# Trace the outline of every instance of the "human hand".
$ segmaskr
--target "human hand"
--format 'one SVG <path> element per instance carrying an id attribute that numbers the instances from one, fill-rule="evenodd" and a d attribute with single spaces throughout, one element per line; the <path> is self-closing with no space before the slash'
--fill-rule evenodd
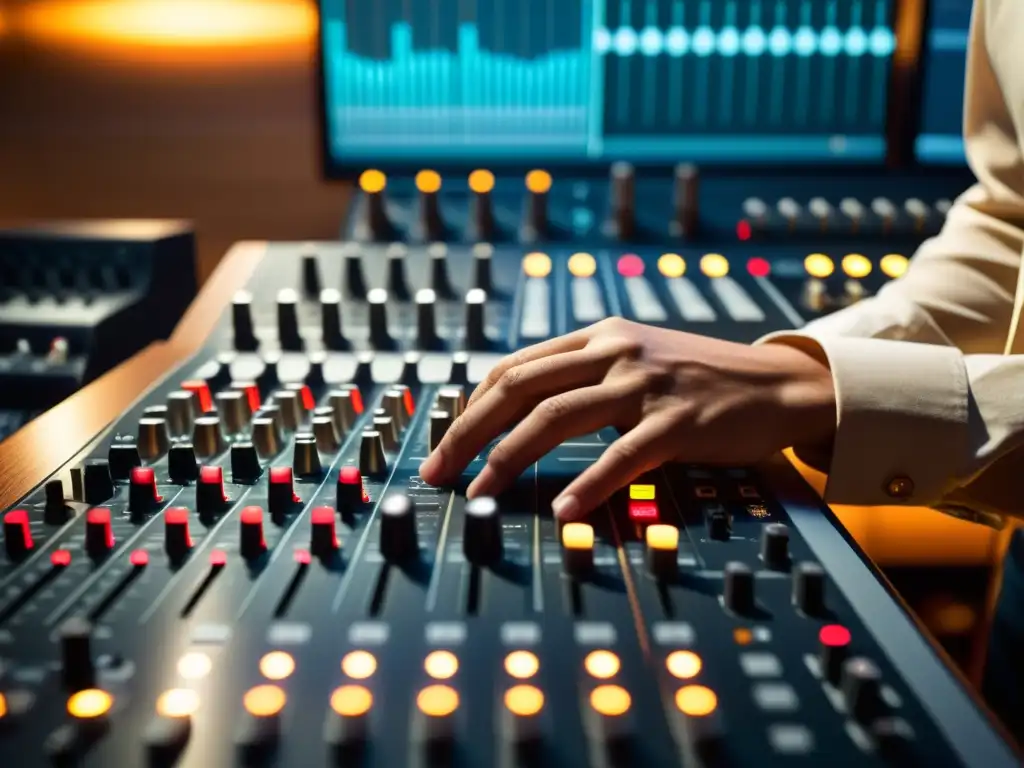
<path id="1" fill-rule="evenodd" d="M 597 461 L 575 478 L 553 502 L 552 509 L 559 519 L 576 519 L 597 507 L 617 489 L 666 461 L 740 465 L 757 462 L 784 448 L 827 441 L 835 429 L 835 396 L 829 367 L 802 351 L 778 343 L 753 347 L 612 318 L 567 335 L 523 349 L 503 359 L 473 393 L 465 409 L 420 468 L 420 476 L 433 486 L 452 482 L 491 440 L 516 425 L 492 450 L 483 469 L 466 490 L 469 497 L 499 494 L 532 464 L 566 440 L 614 425 L 622 434 Z"/>

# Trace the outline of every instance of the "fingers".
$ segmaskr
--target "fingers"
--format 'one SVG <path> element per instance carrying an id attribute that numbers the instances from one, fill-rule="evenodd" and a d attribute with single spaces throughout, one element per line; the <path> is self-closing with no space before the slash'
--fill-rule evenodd
<path id="1" fill-rule="evenodd" d="M 527 414 L 539 401 L 552 395 L 600 381 L 611 362 L 593 350 L 582 349 L 563 354 L 541 358 L 507 370 L 502 379 L 457 419 L 440 444 L 420 467 L 420 476 L 429 484 L 440 485 L 453 481 L 489 442 Z"/>
<path id="2" fill-rule="evenodd" d="M 491 451 L 485 467 L 467 489 L 467 497 L 496 495 L 505 489 L 531 465 L 566 440 L 593 432 L 613 422 L 627 393 L 622 385 L 600 384 L 556 395 L 542 402 Z"/>
<path id="3" fill-rule="evenodd" d="M 660 465 L 666 457 L 666 438 L 675 425 L 671 420 L 649 418 L 615 441 L 598 460 L 572 481 L 552 503 L 552 509 L 556 517 L 562 520 L 575 520 L 587 514 L 605 501 L 616 491 L 646 472 Z"/>

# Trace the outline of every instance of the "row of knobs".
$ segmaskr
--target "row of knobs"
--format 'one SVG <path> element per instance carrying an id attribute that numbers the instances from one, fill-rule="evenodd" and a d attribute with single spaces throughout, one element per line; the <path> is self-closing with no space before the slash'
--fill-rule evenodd
<path id="1" fill-rule="evenodd" d="M 823 197 L 815 197 L 808 201 L 806 208 L 790 196 L 779 199 L 773 208 L 761 198 L 752 197 L 746 199 L 742 205 L 743 214 L 754 229 L 764 228 L 772 218 L 778 217 L 792 229 L 806 214 L 811 217 L 820 231 L 826 231 L 839 220 L 845 220 L 852 231 L 857 231 L 870 214 L 878 220 L 884 230 L 890 230 L 901 216 L 905 216 L 919 231 L 937 214 L 943 217 L 947 215 L 952 206 L 951 200 L 938 200 L 933 207 L 918 198 L 907 198 L 901 208 L 885 196 L 875 198 L 867 205 L 852 197 L 843 198 L 836 207 Z"/>

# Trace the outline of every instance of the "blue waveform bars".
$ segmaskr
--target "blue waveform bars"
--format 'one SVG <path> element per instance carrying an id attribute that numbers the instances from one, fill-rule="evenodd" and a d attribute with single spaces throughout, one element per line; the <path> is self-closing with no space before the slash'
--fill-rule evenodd
<path id="1" fill-rule="evenodd" d="M 927 36 L 926 74 L 923 89 L 921 131 L 916 140 L 915 149 L 921 163 L 959 165 L 965 163 L 965 151 L 962 133 L 964 88 L 969 31 L 972 3 L 968 0 L 939 0 L 932 4 L 929 17 L 930 25 Z"/>

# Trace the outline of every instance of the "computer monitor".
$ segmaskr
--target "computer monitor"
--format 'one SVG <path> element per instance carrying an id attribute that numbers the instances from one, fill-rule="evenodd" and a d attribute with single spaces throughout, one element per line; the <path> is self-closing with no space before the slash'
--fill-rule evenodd
<path id="1" fill-rule="evenodd" d="M 916 155 L 920 163 L 927 165 L 962 165 L 966 162 L 962 132 L 966 56 L 972 5 L 971 0 L 933 0 L 930 8 L 926 42 L 920 130 L 916 140 Z"/>
<path id="2" fill-rule="evenodd" d="M 892 0 L 390 0 L 320 0 L 325 149 L 330 172 L 338 176 L 361 168 L 416 165 L 518 167 L 525 162 L 578 167 L 623 159 L 639 164 L 662 164 L 685 160 L 731 163 L 879 162 L 884 158 L 890 64 L 895 44 Z"/>

